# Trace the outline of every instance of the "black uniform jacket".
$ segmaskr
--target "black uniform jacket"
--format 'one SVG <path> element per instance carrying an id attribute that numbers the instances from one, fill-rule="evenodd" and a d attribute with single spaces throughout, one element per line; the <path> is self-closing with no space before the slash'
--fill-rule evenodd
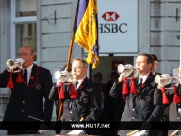
<path id="1" fill-rule="evenodd" d="M 76 106 L 80 116 L 84 118 L 84 121 L 96 121 L 98 118 L 100 114 L 101 110 L 102 97 L 100 85 L 97 83 L 90 80 L 86 80 L 79 86 L 83 86 L 75 91 L 79 92 L 78 93 L 78 97 L 74 99 L 71 99 L 69 93 L 69 85 L 68 83 L 64 83 L 64 91 L 65 97 L 62 101 L 64 102 L 63 107 L 63 114 L 61 117 L 61 121 L 76 121 L 76 117 L 75 116 L 71 111 L 72 111 L 70 102 L 73 101 L 75 101 Z M 51 90 L 49 97 L 52 100 L 58 100 L 58 92 L 57 88 Z"/>
<path id="2" fill-rule="evenodd" d="M 142 113 L 143 121 L 160 121 L 158 120 L 162 117 L 164 110 L 164 105 L 154 105 L 154 95 L 156 87 L 156 83 L 154 82 L 154 78 L 155 78 L 150 72 L 150 74 L 144 84 L 145 84 L 143 88 L 140 89 L 140 93 L 138 95 L 132 94 L 127 95 L 126 98 L 124 110 L 123 112 L 121 121 L 131 121 L 131 122 L 136 121 L 140 121 L 139 118 L 137 110 L 138 112 L 138 110 L 136 106 L 136 101 L 140 103 L 139 105 L 140 105 Z M 117 83 L 115 82 L 110 91 L 110 95 L 113 97 L 123 97 L 122 92 L 122 86 L 123 82 Z M 117 133 L 122 136 L 127 134 L 130 131 L 128 131 L 121 130 Z M 130 122 L 128 128 L 129 127 L 131 130 L 131 123 Z M 136 79 L 135 82 L 138 82 L 138 79 Z M 130 84 L 128 80 L 128 87 L 129 85 Z"/>
<path id="3" fill-rule="evenodd" d="M 78 114 L 78 118 L 84 117 L 84 121 L 95 121 L 99 118 L 101 111 L 102 95 L 101 91 L 100 84 L 92 81 L 90 79 L 86 78 L 79 87 L 76 91 L 78 92 L 78 97 L 74 99 L 72 99 L 70 98 L 69 89 L 69 83 L 64 83 L 64 87 L 63 85 L 64 90 L 64 94 L 65 98 L 61 100 L 59 100 L 63 102 L 63 113 L 60 120 L 62 121 L 60 122 L 65 122 L 80 121 L 78 120 L 77 119 L 77 115 L 75 114 Z M 50 93 L 49 98 L 52 100 L 58 100 L 58 87 L 53 87 Z M 77 107 L 74 109 L 78 111 L 75 113 L 73 107 Z M 73 82 L 73 86 L 75 87 L 75 85 Z M 62 135 L 62 132 L 61 133 Z"/>
<path id="4" fill-rule="evenodd" d="M 37 66 L 33 64 L 32 70 L 29 81 L 28 86 L 23 83 L 17 83 L 16 80 L 18 73 L 14 73 L 12 74 L 12 78 L 14 86 L 15 87 L 11 89 L 11 95 L 5 113 L 3 121 L 14 121 L 18 122 L 23 121 L 38 121 L 29 117 L 30 116 L 46 121 L 51 121 L 52 114 L 53 108 L 53 102 L 48 99 L 49 93 L 51 89 L 52 85 L 52 77 L 50 71 L 44 68 Z M 4 70 L 0 75 L 0 87 L 5 88 L 7 87 L 7 84 L 9 79 L 10 73 L 6 70 Z M 45 99 L 44 104 L 43 102 L 43 98 Z M 39 129 L 46 129 L 44 128 L 36 128 Z M 31 125 L 30 128 L 28 129 L 31 129 Z"/>
<path id="5" fill-rule="evenodd" d="M 181 113 L 177 112 L 180 111 L 177 109 L 181 108 L 181 102 L 177 104 L 173 102 L 174 95 L 174 91 L 172 90 L 167 90 L 166 93 L 169 99 L 170 105 L 169 115 L 169 119 L 170 123 L 169 122 L 169 127 L 170 131 L 169 129 L 168 134 L 170 134 L 175 130 L 180 130 L 173 136 L 176 136 L 176 134 L 181 135 L 181 130 L 180 132 L 181 127 L 181 123 L 179 123 L 181 120 Z M 180 99 L 181 97 L 181 84 L 177 87 L 177 91 L 176 92 Z"/>

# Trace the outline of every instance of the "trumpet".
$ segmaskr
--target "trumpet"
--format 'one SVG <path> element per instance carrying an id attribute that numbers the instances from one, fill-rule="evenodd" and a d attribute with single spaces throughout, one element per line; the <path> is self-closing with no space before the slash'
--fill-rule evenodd
<path id="1" fill-rule="evenodd" d="M 172 77 L 171 75 L 167 74 L 163 74 L 161 75 L 156 75 L 155 77 L 155 81 L 158 85 L 157 88 L 160 89 L 163 87 L 165 87 L 167 85 L 171 84 L 173 80 L 176 87 L 177 86 L 179 85 L 179 79 L 176 77 Z M 168 89 L 173 89 L 173 87 L 169 87 L 171 88 L 165 88 Z"/>
<path id="2" fill-rule="evenodd" d="M 54 77 L 57 81 L 58 79 L 58 82 L 64 82 L 68 81 L 68 80 L 71 75 L 68 71 L 64 70 L 65 71 L 57 71 L 54 73 Z"/>
<path id="3" fill-rule="evenodd" d="M 7 63 L 6 63 L 8 67 L 7 70 L 9 72 L 14 72 L 15 73 L 20 72 L 23 67 L 23 62 L 24 64 L 25 60 L 21 58 L 17 58 L 14 62 L 12 59 L 7 60 Z M 13 71 L 15 70 L 12 70 L 16 68 L 18 68 L 18 70 L 17 70 Z"/>
<path id="4" fill-rule="evenodd" d="M 129 64 L 125 65 L 119 64 L 117 68 L 118 72 L 119 73 L 124 77 L 131 77 L 129 76 L 136 78 L 138 77 L 138 73 L 137 69 L 136 69 L 131 65 Z"/>

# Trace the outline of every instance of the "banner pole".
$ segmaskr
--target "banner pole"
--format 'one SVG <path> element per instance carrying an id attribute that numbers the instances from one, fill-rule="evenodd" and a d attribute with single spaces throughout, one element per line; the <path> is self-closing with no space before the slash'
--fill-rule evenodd
<path id="1" fill-rule="evenodd" d="M 74 34 L 74 30 L 76 26 L 77 15 L 78 13 L 79 0 L 77 2 L 77 7 L 74 20 L 73 28 L 72 37 L 70 42 L 70 46 L 68 55 L 67 66 L 67 67 L 65 68 L 70 69 L 70 64 L 72 53 L 74 40 L 75 38 Z"/>

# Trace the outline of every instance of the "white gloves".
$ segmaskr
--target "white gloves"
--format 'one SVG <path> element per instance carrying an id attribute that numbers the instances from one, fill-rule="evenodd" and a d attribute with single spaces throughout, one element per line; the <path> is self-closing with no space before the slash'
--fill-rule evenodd
<path id="1" fill-rule="evenodd" d="M 122 81 L 124 77 L 133 76 L 131 77 L 137 78 L 138 76 L 138 72 L 133 66 L 129 64 L 125 65 L 119 64 L 117 68 L 119 74 L 120 73 L 121 74 L 119 78 L 119 82 L 121 82 Z M 131 75 L 132 74 L 134 75 Z"/>
<path id="2" fill-rule="evenodd" d="M 66 82 L 68 80 L 69 76 L 69 72 L 65 70 L 66 71 L 56 71 L 54 75 L 54 78 L 58 80 L 57 82 L 59 83 L 60 82 Z"/>
<path id="3" fill-rule="evenodd" d="M 124 77 L 125 76 L 121 73 L 118 79 L 119 82 L 122 82 Z"/>

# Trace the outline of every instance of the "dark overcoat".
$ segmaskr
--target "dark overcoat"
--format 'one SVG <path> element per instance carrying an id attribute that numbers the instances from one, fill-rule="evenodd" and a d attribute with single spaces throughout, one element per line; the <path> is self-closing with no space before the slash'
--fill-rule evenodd
<path id="1" fill-rule="evenodd" d="M 86 120 L 87 122 L 92 121 L 97 121 L 97 120 L 99 117 L 101 112 L 102 96 L 100 85 L 99 83 L 91 81 L 90 79 L 86 78 L 84 80 L 76 91 L 78 92 L 78 94 L 77 98 L 74 99 L 70 98 L 70 92 L 69 87 L 70 89 L 70 84 L 65 82 L 63 87 L 64 89 L 64 94 L 65 98 L 61 100 L 59 100 L 63 102 L 63 113 L 60 119 L 62 123 L 63 122 L 75 122 L 80 121 L 76 119 L 79 118 L 83 117 L 85 122 Z M 52 89 L 50 93 L 49 98 L 52 100 L 56 100 L 60 99 L 58 97 L 59 93 L 58 91 L 58 87 L 55 87 L 55 89 Z M 61 131 L 61 134 L 65 134 L 69 132 L 67 131 Z M 75 105 L 77 111 L 75 112 L 73 108 Z M 92 130 L 91 132 L 88 132 L 88 134 L 94 134 Z M 73 85 L 75 89 L 75 85 L 74 82 L 72 85 Z M 78 117 L 77 115 L 78 113 Z"/>
<path id="2" fill-rule="evenodd" d="M 12 75 L 12 79 L 14 86 L 11 90 L 11 94 L 10 97 L 9 102 L 5 111 L 3 122 L 11 121 L 16 122 L 27 122 L 31 121 L 35 122 L 38 121 L 29 117 L 30 116 L 31 116 L 44 121 L 50 122 L 51 120 L 53 108 L 53 102 L 48 99 L 50 98 L 48 98 L 52 85 L 52 77 L 50 71 L 46 69 L 33 64 L 32 70 L 28 84 L 26 85 L 23 83 L 17 83 L 16 81 L 18 74 L 19 73 L 13 73 Z M 0 87 L 5 88 L 7 87 L 8 79 L 9 81 L 10 73 L 6 70 L 4 70 L 0 75 Z M 44 130 L 46 125 L 42 124 L 40 124 L 42 125 L 36 128 L 37 130 L 41 129 Z M 30 130 L 32 126 L 29 125 Z M 7 129 L 12 129 L 11 127 Z"/>
<path id="3" fill-rule="evenodd" d="M 181 102 L 176 104 L 176 103 L 173 102 L 174 95 L 174 91 L 173 90 L 169 90 L 167 91 L 166 92 L 166 93 L 169 99 L 170 105 L 169 115 L 169 119 L 170 123 L 169 122 L 169 127 L 170 131 L 169 129 L 168 134 L 170 134 L 174 132 L 176 130 L 180 130 L 176 133 L 174 133 L 176 134 L 172 136 L 181 135 L 181 130 L 180 132 L 181 127 L 180 123 L 181 119 L 181 113 L 178 112 L 179 106 L 181 109 Z M 180 99 L 181 97 L 181 86 L 180 84 L 177 88 L 176 92 Z"/>
<path id="4" fill-rule="evenodd" d="M 138 109 L 136 106 L 136 102 L 139 102 L 140 107 L 142 112 L 141 112 L 143 119 L 142 121 L 159 121 L 163 114 L 164 110 L 164 105 L 155 105 L 154 102 L 154 95 L 156 87 L 156 82 L 155 84 L 154 79 L 155 77 L 151 74 L 150 74 L 145 82 L 143 87 L 139 89 L 141 91 L 139 91 L 140 93 L 136 95 L 134 94 L 130 94 L 129 92 L 129 95 L 125 96 L 125 105 L 124 110 L 122 116 L 121 122 L 130 122 L 130 123 L 126 124 L 129 125 L 127 129 L 131 128 L 129 129 L 135 128 L 135 126 L 131 126 L 131 121 L 132 122 L 139 121 L 140 121 L 138 114 Z M 115 82 L 112 87 L 110 91 L 110 95 L 113 97 L 123 97 L 122 92 L 122 88 L 123 82 L 117 83 L 119 82 Z M 121 136 L 123 136 L 130 132 L 130 130 L 122 130 L 118 130 L 118 134 Z M 128 91 L 130 88 L 130 83 L 128 80 Z M 156 136 L 154 132 L 153 136 Z M 139 129 L 140 125 L 139 127 L 136 129 Z M 134 81 L 137 82 L 139 81 Z M 137 78 L 136 80 L 138 80 Z"/>

